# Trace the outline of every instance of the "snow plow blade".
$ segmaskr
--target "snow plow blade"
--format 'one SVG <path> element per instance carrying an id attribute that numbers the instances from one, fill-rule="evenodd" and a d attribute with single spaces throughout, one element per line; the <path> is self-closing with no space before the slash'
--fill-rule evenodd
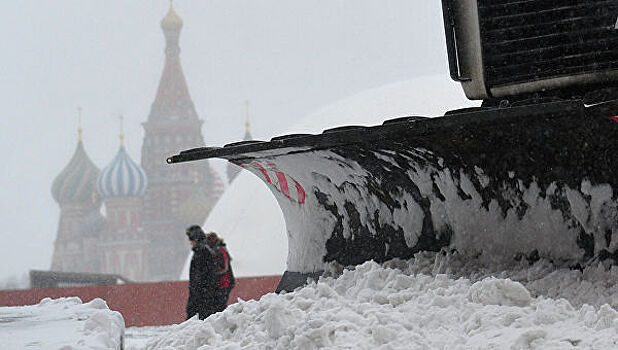
<path id="1" fill-rule="evenodd" d="M 274 138 L 268 142 L 255 141 L 235 143 L 221 147 L 188 150 L 168 158 L 168 164 L 216 157 L 226 159 L 250 171 L 263 180 L 275 196 L 285 217 L 289 245 L 287 273 L 309 274 L 323 270 L 326 263 L 334 261 L 344 265 L 355 265 L 370 259 L 380 262 L 396 257 L 405 259 L 420 251 L 438 251 L 445 248 L 476 256 L 490 263 L 512 260 L 545 258 L 564 265 L 580 266 L 594 259 L 617 259 L 618 217 L 616 189 L 618 185 L 618 105 L 615 101 L 588 107 L 578 100 L 505 108 L 480 108 L 452 112 L 437 118 L 410 117 L 394 119 L 372 127 L 351 126 L 327 130 L 317 135 L 290 135 Z"/>

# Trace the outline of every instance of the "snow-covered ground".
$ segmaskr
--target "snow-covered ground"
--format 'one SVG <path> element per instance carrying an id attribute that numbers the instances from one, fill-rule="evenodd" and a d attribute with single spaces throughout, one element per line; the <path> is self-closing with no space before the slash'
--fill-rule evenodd
<path id="1" fill-rule="evenodd" d="M 258 301 L 240 301 L 203 321 L 194 318 L 180 324 L 160 327 L 125 328 L 120 314 L 109 310 L 105 302 L 99 298 L 84 304 L 78 298 L 44 299 L 38 305 L 0 308 L 0 344 L 2 349 L 119 349 L 124 330 L 125 349 L 329 349 L 618 349 L 618 267 L 594 264 L 581 271 L 554 267 L 551 263 L 542 260 L 531 264 L 524 260 L 512 265 L 485 266 L 478 260 L 453 253 L 420 253 L 408 261 L 394 260 L 380 265 L 370 261 L 349 270 L 332 264 L 327 276 L 293 292 L 284 294 L 267 294 Z"/>
<path id="2" fill-rule="evenodd" d="M 17 307 L 0 307 L 0 349 L 60 349 L 64 350 L 81 349 L 121 349 L 124 330 L 124 321 L 120 313 L 110 310 L 104 300 L 98 298 L 84 304 L 78 297 L 53 299 L 46 298 L 36 305 Z"/>
<path id="3" fill-rule="evenodd" d="M 539 261 L 531 265 L 525 261 L 509 266 L 483 266 L 476 260 L 449 253 L 423 253 L 408 261 L 393 261 L 380 265 L 370 261 L 350 270 L 333 267 L 330 273 L 339 278 L 327 277 L 294 292 L 280 295 L 268 294 L 258 301 L 241 301 L 203 321 L 192 319 L 178 325 L 156 328 L 128 329 L 127 348 L 170 349 L 396 349 L 618 349 L 618 267 L 595 265 L 582 270 L 555 269 L 548 261 Z M 132 344 L 131 339 L 140 340 Z"/>

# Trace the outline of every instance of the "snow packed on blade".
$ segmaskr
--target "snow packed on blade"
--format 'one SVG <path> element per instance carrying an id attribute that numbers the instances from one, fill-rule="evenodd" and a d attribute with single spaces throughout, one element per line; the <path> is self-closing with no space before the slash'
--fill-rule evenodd
<path id="1" fill-rule="evenodd" d="M 325 263 L 332 261 L 345 265 L 355 265 L 367 260 L 384 261 L 395 257 L 408 258 L 418 251 L 437 251 L 446 247 L 473 256 L 480 256 L 488 263 L 525 258 L 529 260 L 544 258 L 572 267 L 597 258 L 613 258 L 618 246 L 618 214 L 614 190 L 618 176 L 613 176 L 618 161 L 606 140 L 618 140 L 618 124 L 604 111 L 585 109 L 581 101 L 566 101 L 532 106 L 500 109 L 478 109 L 451 114 L 438 118 L 403 118 L 374 127 L 352 127 L 327 130 L 323 134 L 282 137 L 266 142 L 237 145 L 179 154 L 173 161 L 219 156 L 243 166 L 265 182 L 277 200 L 286 220 L 289 252 L 287 270 L 307 273 L 324 270 Z"/>
<path id="2" fill-rule="evenodd" d="M 217 157 L 224 158 L 253 172 L 267 184 L 283 211 L 288 233 L 289 255 L 281 286 L 294 273 L 319 273 L 329 261 L 351 266 L 369 260 L 384 261 L 395 257 L 408 258 L 418 251 L 436 251 L 446 248 L 483 259 L 488 263 L 526 259 L 532 261 L 542 258 L 577 268 L 597 259 L 618 262 L 617 158 L 618 116 L 618 52 L 615 47 L 614 16 L 607 1 L 559 5 L 542 1 L 492 3 L 484 0 L 461 2 L 442 0 L 444 31 L 451 79 L 460 82 L 467 99 L 483 101 L 481 107 L 449 112 L 443 118 L 402 117 L 374 127 L 357 126 L 337 127 L 316 135 L 294 134 L 276 137 L 267 142 L 234 143 L 225 146 L 191 149 L 168 158 L 168 164 Z"/>

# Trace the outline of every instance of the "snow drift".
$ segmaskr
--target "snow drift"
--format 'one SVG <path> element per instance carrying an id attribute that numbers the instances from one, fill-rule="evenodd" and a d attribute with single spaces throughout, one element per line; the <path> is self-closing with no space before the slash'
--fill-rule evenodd
<path id="1" fill-rule="evenodd" d="M 618 312 L 617 267 L 591 266 L 582 271 L 556 268 L 543 259 L 532 264 L 522 260 L 518 265 L 485 267 L 480 262 L 463 256 L 443 253 L 420 253 L 408 261 L 394 260 L 381 265 L 369 261 L 350 270 L 344 270 L 338 278 L 322 277 L 320 281 L 286 294 L 267 294 L 258 301 L 240 301 L 221 313 L 215 314 L 203 321 L 193 319 L 170 327 L 168 332 L 148 343 L 147 349 L 239 349 L 243 348 L 278 349 L 300 348 L 305 349 L 331 348 L 370 349 L 380 348 L 397 349 L 515 349 L 616 348 L 618 341 Z M 331 274 L 339 269 L 333 264 Z"/>
<path id="2" fill-rule="evenodd" d="M 121 314 L 108 308 L 107 304 L 104 300 L 97 298 L 85 304 L 77 297 L 55 299 L 45 298 L 37 305 L 17 307 L 6 307 L 0 308 L 0 335 L 3 349 L 23 349 L 27 348 L 71 350 L 76 349 L 122 349 L 125 324 Z"/>

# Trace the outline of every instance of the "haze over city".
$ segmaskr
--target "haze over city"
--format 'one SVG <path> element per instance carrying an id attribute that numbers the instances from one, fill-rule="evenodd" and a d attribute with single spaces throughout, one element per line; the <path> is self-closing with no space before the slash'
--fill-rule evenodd
<path id="1" fill-rule="evenodd" d="M 48 1 L 4 2 L 0 5 L 0 17 L 5 29 L 0 34 L 4 52 L 0 59 L 3 80 L 0 84 L 1 142 L 6 157 L 0 177 L 2 238 L 0 279 L 23 275 L 30 269 L 49 269 L 60 209 L 50 194 L 51 182 L 68 163 L 77 143 L 78 107 L 82 108 L 83 141 L 87 153 L 99 168 L 106 167 L 118 149 L 120 128 L 119 116 L 124 115 L 123 129 L 127 151 L 139 163 L 143 134 L 141 123 L 145 122 L 155 95 L 164 60 L 164 40 L 159 23 L 169 6 L 169 1 L 56 2 Z M 396 1 L 378 2 L 368 1 L 314 1 L 310 2 L 176 1 L 174 7 L 185 23 L 180 38 L 181 60 L 190 93 L 199 117 L 204 120 L 203 135 L 207 145 L 220 145 L 241 139 L 244 134 L 245 101 L 249 101 L 248 110 L 253 138 L 268 139 L 282 132 L 306 115 L 324 106 L 363 90 L 420 76 L 446 72 L 446 62 L 440 4 L 420 1 Z M 223 176 L 224 162 L 215 162 L 215 167 Z"/>
<path id="2" fill-rule="evenodd" d="M 575 2 L 535 0 L 476 1 L 374 0 L 256 1 L 140 0 L 28 0 L 0 3 L 0 148 L 5 156 L 0 178 L 0 341 L 2 348 L 201 349 L 239 348 L 324 349 L 555 349 L 576 348 L 615 349 L 618 342 L 618 159 L 612 152 L 618 139 L 618 58 L 615 10 L 618 0 Z M 191 152 L 180 151 L 203 146 L 220 146 L 242 140 L 265 140 Z"/>

